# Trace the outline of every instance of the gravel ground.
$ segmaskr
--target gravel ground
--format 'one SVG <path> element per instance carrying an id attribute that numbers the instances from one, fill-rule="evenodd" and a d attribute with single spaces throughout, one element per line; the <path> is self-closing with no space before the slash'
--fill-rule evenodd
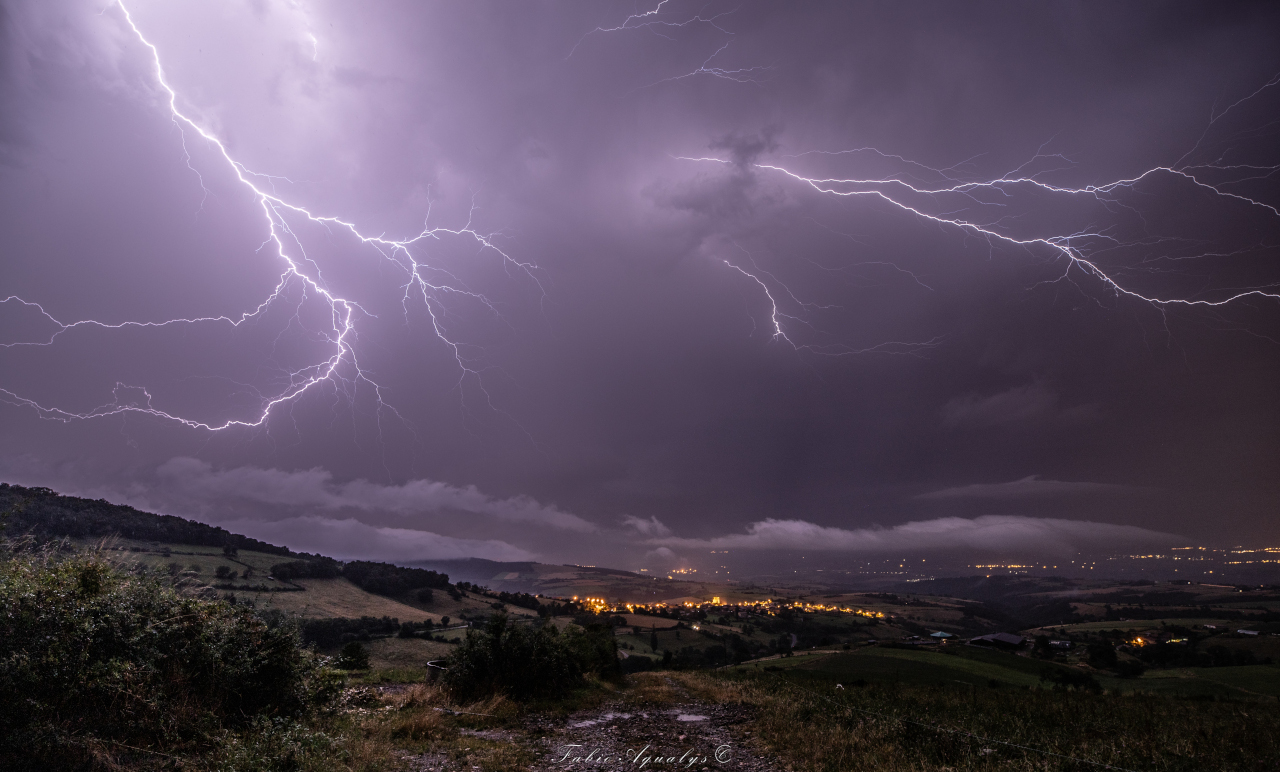
<path id="1" fill-rule="evenodd" d="M 527 728 L 542 750 L 542 757 L 530 768 L 530 772 L 561 772 L 595 770 L 731 770 L 737 772 L 780 772 L 786 768 L 754 750 L 747 724 L 750 709 L 740 706 L 703 703 L 690 699 L 659 707 L 638 708 L 617 702 L 574 714 L 565 719 L 534 718 Z M 672 682 L 678 693 L 685 692 Z"/>
<path id="2" fill-rule="evenodd" d="M 535 762 L 528 768 L 529 772 L 696 772 L 721 770 L 736 772 L 783 772 L 788 768 L 756 750 L 747 723 L 751 715 L 747 707 L 698 702 L 673 683 L 669 684 L 687 699 L 659 706 L 636 707 L 619 700 L 563 717 L 536 715 L 527 718 L 519 730 L 462 730 L 465 734 L 492 740 L 520 743 L 534 750 Z M 444 754 L 427 754 L 405 757 L 414 772 L 473 772 L 480 768 L 451 762 Z"/>

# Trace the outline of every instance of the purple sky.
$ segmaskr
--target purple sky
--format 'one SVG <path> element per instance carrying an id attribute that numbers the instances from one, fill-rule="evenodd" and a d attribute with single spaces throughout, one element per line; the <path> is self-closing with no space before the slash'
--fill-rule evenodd
<path id="1" fill-rule="evenodd" d="M 132 20 L 105 0 L 21 0 L 0 8 L 0 233 L 0 429 L 0 478 L 202 519 L 306 550 L 399 560 L 469 556 L 665 567 L 718 551 L 821 550 L 835 558 L 893 550 L 1047 551 L 1179 539 L 1229 544 L 1280 540 L 1280 406 L 1280 184 L 1279 10 L 1268 4 L 783 3 L 189 2 L 127 1 Z M 155 46 L 179 114 L 173 112 L 144 39 Z"/>

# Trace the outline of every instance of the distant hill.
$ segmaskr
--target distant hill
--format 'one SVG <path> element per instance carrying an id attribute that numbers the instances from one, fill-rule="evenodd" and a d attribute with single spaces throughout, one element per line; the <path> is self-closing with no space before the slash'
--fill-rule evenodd
<path id="1" fill-rule="evenodd" d="M 402 567 L 387 563 L 364 561 L 340 562 L 324 556 L 297 552 L 216 527 L 174 516 L 150 513 L 98 499 L 94 500 L 62 495 L 45 487 L 29 487 L 0 483 L 0 522 L 7 536 L 31 535 L 39 539 L 116 537 L 167 544 L 181 544 L 257 552 L 292 559 L 273 566 L 271 572 L 281 579 L 344 577 L 360 588 L 379 595 L 395 596 L 420 588 L 449 588 L 449 575 L 435 571 Z"/>
<path id="2" fill-rule="evenodd" d="M 677 579 L 596 566 L 556 565 L 532 562 L 501 562 L 475 558 L 455 560 L 423 560 L 396 564 L 365 561 L 338 561 L 326 556 L 300 553 L 213 526 L 174 516 L 151 513 L 97 499 L 64 496 L 48 488 L 0 483 L 0 522 L 7 537 L 29 534 L 39 539 L 73 538 L 90 539 L 114 537 L 161 544 L 181 544 L 277 555 L 283 559 L 270 567 L 271 574 L 282 580 L 345 578 L 365 591 L 393 598 L 420 588 L 450 589 L 450 576 L 454 581 L 493 589 L 497 593 L 541 595 L 548 597 L 608 597 L 634 602 L 655 602 L 700 597 L 726 596 L 734 590 L 728 584 Z"/>
<path id="3" fill-rule="evenodd" d="M 284 557 L 307 557 L 289 549 L 230 532 L 222 528 L 168 515 L 161 515 L 140 511 L 128 506 L 112 504 L 102 499 L 94 500 L 62 495 L 46 487 L 24 487 L 0 482 L 0 513 L 8 513 L 2 522 L 6 535 L 30 534 L 39 538 L 103 538 L 113 536 L 139 540 L 216 547 L 226 547 L 280 555 Z"/>

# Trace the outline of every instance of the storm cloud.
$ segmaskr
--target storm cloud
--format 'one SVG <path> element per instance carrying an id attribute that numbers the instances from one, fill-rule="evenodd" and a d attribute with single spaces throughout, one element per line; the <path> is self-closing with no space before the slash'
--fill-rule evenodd
<path id="1" fill-rule="evenodd" d="M 524 561 L 536 559 L 537 555 L 499 540 L 459 539 L 414 529 L 371 526 L 354 519 L 338 519 L 315 516 L 305 516 L 269 521 L 254 519 L 221 521 L 221 525 L 240 533 L 272 543 L 287 543 L 295 550 L 330 556 L 342 560 L 373 560 L 399 562 L 422 560 L 445 560 L 474 557 L 498 561 Z"/>
<path id="2" fill-rule="evenodd" d="M 239 467 L 227 470 L 214 470 L 210 463 L 191 458 L 174 458 L 157 468 L 157 476 L 168 493 L 185 496 L 195 506 L 234 501 L 309 509 L 379 511 L 403 515 L 419 515 L 450 511 L 493 517 L 497 521 L 541 526 L 556 529 L 588 533 L 597 530 L 595 526 L 574 515 L 541 504 L 526 496 L 499 500 L 485 495 L 472 486 L 460 488 L 436 481 L 415 480 L 399 485 L 381 485 L 364 480 L 335 483 L 327 470 L 315 469 L 295 472 L 251 467 Z"/>
<path id="3" fill-rule="evenodd" d="M 745 532 L 704 539 L 665 538 L 652 540 L 654 544 L 685 549 L 781 550 L 862 554 L 956 551 L 984 554 L 995 552 L 1065 554 L 1102 547 L 1167 546 L 1185 542 L 1183 537 L 1135 527 L 1085 521 L 991 515 L 973 519 L 947 518 L 910 522 L 887 528 L 846 529 L 820 526 L 806 521 L 770 519 L 750 524 Z"/>
<path id="4" fill-rule="evenodd" d="M 136 31 L 118 4 L 86 0 L 17 0 L 0 11 L 0 478 L 201 518 L 286 544 L 406 560 L 463 553 L 630 566 L 735 543 L 752 552 L 827 546 L 853 554 L 887 544 L 1024 545 L 1139 541 L 1169 531 L 1208 541 L 1275 540 L 1280 492 L 1279 301 L 1280 182 L 1256 170 L 1280 165 L 1280 7 L 1258 4 L 665 3 L 339 2 L 125 0 Z"/>
<path id="5" fill-rule="evenodd" d="M 1019 480 L 1003 483 L 978 483 L 919 494 L 915 499 L 937 501 L 971 499 L 980 500 L 1024 500 L 1045 497 L 1071 497 L 1085 495 L 1108 495 L 1112 496 L 1150 492 L 1138 487 L 1094 482 L 1074 482 L 1040 479 L 1039 475 L 1032 475 Z"/>

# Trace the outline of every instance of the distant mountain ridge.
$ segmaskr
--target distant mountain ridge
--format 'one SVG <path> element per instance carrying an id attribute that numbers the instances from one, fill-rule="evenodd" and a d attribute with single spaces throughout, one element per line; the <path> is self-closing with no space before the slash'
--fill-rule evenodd
<path id="1" fill-rule="evenodd" d="M 367 561 L 339 561 L 324 555 L 302 553 L 181 517 L 151 513 L 97 499 L 62 495 L 48 488 L 0 483 L 0 525 L 5 536 L 31 535 L 42 540 L 65 538 L 91 539 L 117 537 L 139 541 L 233 549 L 281 556 L 282 560 L 271 569 L 281 579 L 344 577 L 365 591 L 392 597 L 417 588 L 449 589 L 451 581 L 507 593 L 563 597 L 617 597 L 636 602 L 652 602 L 723 594 L 727 586 L 678 580 L 606 567 L 523 562 L 501 562 L 478 558 L 406 561 L 397 564 Z"/>
<path id="2" fill-rule="evenodd" d="M 129 506 L 112 504 L 103 499 L 94 500 L 62 495 L 46 487 L 29 487 L 0 482 L 0 523 L 8 535 L 30 534 L 40 538 L 104 538 L 114 536 L 139 540 L 241 549 L 298 558 L 319 557 L 301 553 L 209 525 L 170 515 L 161 515 L 141 511 Z"/>
<path id="3" fill-rule="evenodd" d="M 393 596 L 420 588 L 449 589 L 449 575 L 435 571 L 370 561 L 338 561 L 326 556 L 298 552 L 209 525 L 174 516 L 144 512 L 128 506 L 112 504 L 102 499 L 93 500 L 63 495 L 44 487 L 29 487 L 0 483 L 0 525 L 8 536 L 29 534 L 39 539 L 119 537 L 141 541 L 191 545 L 257 552 L 294 559 L 274 566 L 272 570 L 280 579 L 344 577 L 360 588 L 379 595 Z"/>

